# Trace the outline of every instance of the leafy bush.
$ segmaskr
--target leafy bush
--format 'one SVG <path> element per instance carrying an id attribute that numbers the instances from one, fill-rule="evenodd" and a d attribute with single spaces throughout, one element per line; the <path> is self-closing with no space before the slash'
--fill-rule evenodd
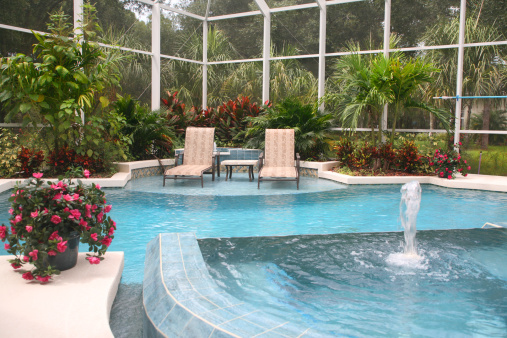
<path id="1" fill-rule="evenodd" d="M 6 129 L 0 129 L 0 177 L 10 177 L 14 175 L 18 170 L 20 166 L 18 159 L 18 154 L 20 150 L 20 147 L 18 143 L 18 136 Z"/>
<path id="2" fill-rule="evenodd" d="M 436 148 L 434 155 L 430 160 L 430 167 L 434 168 L 434 172 L 441 178 L 454 179 L 458 172 L 462 174 L 466 177 L 468 172 L 472 169 L 468 163 L 467 165 L 467 160 L 462 159 L 461 155 L 457 151 L 453 149 L 446 152 Z"/>
<path id="3" fill-rule="evenodd" d="M 26 147 L 22 146 L 18 153 L 19 171 L 19 175 L 22 177 L 30 177 L 33 173 L 38 171 L 42 164 L 44 160 L 44 156 L 42 151 L 36 151 L 32 149 L 24 148 Z"/>
<path id="4" fill-rule="evenodd" d="M 342 166 L 346 166 L 348 167 L 354 164 L 355 160 L 354 152 L 355 150 L 354 144 L 348 139 L 344 138 L 340 138 L 336 145 L 334 147 L 335 151 L 336 149 L 337 158 L 341 163 Z"/>
<path id="5" fill-rule="evenodd" d="M 401 147 L 396 152 L 396 157 L 395 162 L 397 167 L 402 170 L 406 172 L 411 173 L 416 171 L 420 168 L 422 164 L 421 157 L 416 146 L 414 141 L 405 141 Z"/>
<path id="6" fill-rule="evenodd" d="M 92 173 L 101 172 L 105 170 L 104 165 L 103 159 L 99 158 L 90 157 L 86 155 L 81 155 L 77 154 L 75 150 L 65 146 L 58 151 L 55 150 L 50 153 L 48 161 L 53 172 L 52 173 L 56 175 L 60 175 L 64 174 L 75 167 L 87 168 Z"/>
<path id="7" fill-rule="evenodd" d="M 140 105 L 138 101 L 133 99 L 128 95 L 118 99 L 113 105 L 117 114 L 125 118 L 126 123 L 122 126 L 121 133 L 129 138 L 128 146 L 130 155 L 137 160 L 149 159 L 155 157 L 162 157 L 166 156 L 171 152 L 175 136 L 174 129 L 169 126 L 167 116 L 168 112 L 165 110 L 152 111 L 148 108 Z"/>
<path id="8" fill-rule="evenodd" d="M 329 150 L 329 144 L 325 133 L 331 125 L 330 121 L 332 117 L 330 114 L 323 114 L 315 106 L 308 104 L 304 104 L 296 98 L 288 98 L 273 107 L 267 106 L 266 110 L 257 117 L 248 118 L 248 122 L 252 122 L 252 127 L 248 129 L 245 139 L 247 140 L 245 145 L 249 148 L 264 148 L 265 129 L 284 129 L 293 128 L 295 131 L 295 149 L 303 160 L 310 159 L 317 159 Z"/>

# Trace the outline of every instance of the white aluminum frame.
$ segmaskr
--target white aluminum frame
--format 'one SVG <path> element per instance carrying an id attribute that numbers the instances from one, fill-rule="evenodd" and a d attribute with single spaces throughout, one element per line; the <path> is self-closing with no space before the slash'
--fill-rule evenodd
<path id="1" fill-rule="evenodd" d="M 276 60 L 312 58 L 319 58 L 318 77 L 318 100 L 325 95 L 325 57 L 331 57 L 347 55 L 352 52 L 337 52 L 327 53 L 325 48 L 326 36 L 327 6 L 363 1 L 365 0 L 316 0 L 312 3 L 274 8 L 270 8 L 264 0 L 253 0 L 260 10 L 209 17 L 211 0 L 208 0 L 205 16 L 198 15 L 184 10 L 161 3 L 157 0 L 136 0 L 140 2 L 152 6 L 152 48 L 151 52 L 124 47 L 107 45 L 100 43 L 102 47 L 113 48 L 152 56 L 152 86 L 151 106 L 154 110 L 160 108 L 160 66 L 161 58 L 199 64 L 203 66 L 202 101 L 203 108 L 207 107 L 207 71 L 208 65 L 225 64 L 263 61 L 262 102 L 269 101 L 270 72 L 270 62 Z M 257 15 L 262 15 L 264 19 L 264 29 L 262 58 L 209 62 L 207 55 L 207 31 L 209 22 Z M 275 13 L 319 7 L 320 12 L 319 31 L 319 54 L 312 54 L 276 57 L 270 55 L 271 47 L 271 14 Z M 201 61 L 161 54 L 160 27 L 160 9 L 162 9 L 203 21 L 203 60 Z M 461 0 L 460 7 L 460 28 L 458 44 L 401 48 L 400 51 L 416 51 L 437 49 L 458 48 L 458 66 L 456 96 L 462 96 L 463 69 L 463 62 L 464 48 L 469 47 L 493 45 L 507 45 L 507 41 L 498 41 L 471 43 L 465 43 L 464 38 L 466 18 L 466 0 Z M 383 53 L 387 56 L 393 50 L 389 48 L 391 9 L 391 0 L 385 0 L 384 33 L 384 45 L 382 50 L 368 50 L 358 52 L 362 54 L 374 54 Z M 484 131 L 460 130 L 461 110 L 461 100 L 456 100 L 455 132 L 454 141 L 458 144 L 461 133 L 492 134 L 506 134 L 502 131 Z M 78 29 L 83 12 L 82 8 L 83 0 L 74 0 L 74 26 Z M 46 33 L 4 24 L 0 24 L 0 28 L 28 33 L 35 32 L 41 34 Z M 381 129 L 387 129 L 387 104 L 384 109 Z M 424 129 L 425 132 L 440 132 L 432 129 Z M 423 131 L 418 129 L 412 131 Z"/>

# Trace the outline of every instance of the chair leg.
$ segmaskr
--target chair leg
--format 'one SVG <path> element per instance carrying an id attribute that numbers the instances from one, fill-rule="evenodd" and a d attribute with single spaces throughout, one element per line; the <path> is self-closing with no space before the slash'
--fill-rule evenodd
<path id="1" fill-rule="evenodd" d="M 203 189 L 203 174 L 201 174 L 201 186 Z"/>
<path id="2" fill-rule="evenodd" d="M 164 174 L 163 179 L 163 187 L 165 187 L 165 182 L 166 178 Z"/>

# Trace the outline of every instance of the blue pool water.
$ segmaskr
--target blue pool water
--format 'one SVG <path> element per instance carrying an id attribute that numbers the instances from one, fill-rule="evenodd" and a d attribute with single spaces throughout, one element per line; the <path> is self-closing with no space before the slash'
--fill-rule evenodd
<path id="1" fill-rule="evenodd" d="M 298 192 L 294 182 L 261 182 L 261 189 L 257 189 L 257 182 L 249 182 L 247 174 L 234 173 L 232 180 L 225 181 L 223 176 L 212 182 L 210 177 L 205 177 L 204 189 L 200 187 L 200 182 L 191 180 L 166 181 L 166 187 L 162 188 L 162 177 L 151 177 L 133 180 L 123 189 L 105 189 L 108 202 L 114 205 L 110 216 L 117 222 L 118 228 L 109 251 L 125 251 L 125 266 L 121 283 L 142 283 L 145 247 L 148 242 L 161 232 L 195 232 L 198 238 L 214 238 L 346 233 L 400 231 L 401 227 L 399 220 L 400 185 L 349 186 L 330 181 L 303 177 Z M 417 230 L 442 229 L 465 229 L 481 227 L 486 222 L 507 226 L 507 194 L 501 193 L 448 189 L 423 184 L 422 202 L 417 225 Z M 0 222 L 7 222 L 9 204 L 7 200 L 10 193 L 0 194 Z M 0 254 L 7 254 L 1 246 Z M 80 251 L 88 250 L 85 245 Z"/>
<path id="2" fill-rule="evenodd" d="M 403 234 L 398 232 L 376 233 L 237 238 L 199 240 L 200 247 L 211 275 L 221 288 L 241 301 L 282 320 L 298 323 L 332 336 L 379 337 L 507 337 L 507 229 L 424 230 L 417 234 L 419 255 L 424 259 L 416 264 L 393 264 L 390 260 L 393 254 L 402 251 Z"/>

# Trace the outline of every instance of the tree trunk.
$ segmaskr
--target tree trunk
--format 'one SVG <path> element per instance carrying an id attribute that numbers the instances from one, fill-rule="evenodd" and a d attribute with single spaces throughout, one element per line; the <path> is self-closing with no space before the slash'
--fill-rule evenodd
<path id="1" fill-rule="evenodd" d="M 483 119 L 482 130 L 490 130 L 489 126 L 490 122 L 491 103 L 489 99 L 485 99 L 487 100 L 484 100 Z M 481 148 L 482 150 L 486 150 L 488 149 L 489 141 L 489 134 L 483 134 L 481 138 Z"/>

